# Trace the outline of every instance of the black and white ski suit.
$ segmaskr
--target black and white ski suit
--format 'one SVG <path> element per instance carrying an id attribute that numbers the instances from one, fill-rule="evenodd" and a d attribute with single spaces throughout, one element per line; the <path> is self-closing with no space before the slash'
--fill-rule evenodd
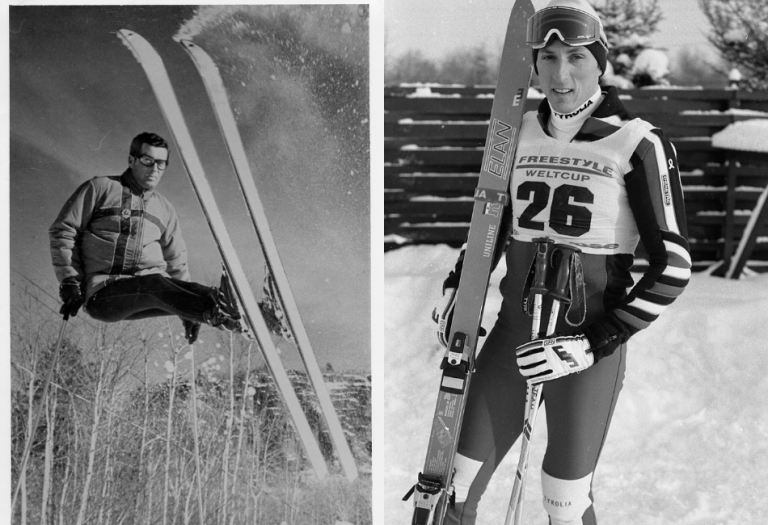
<path id="1" fill-rule="evenodd" d="M 591 487 L 593 474 L 601 452 L 624 377 L 627 338 L 648 326 L 681 293 L 689 280 L 691 263 L 688 248 L 683 199 L 675 151 L 659 130 L 630 114 L 621 103 L 615 88 L 609 88 L 571 142 L 556 140 L 547 130 L 551 112 L 548 102 L 524 116 L 510 187 L 511 204 L 505 215 L 507 273 L 500 285 L 503 301 L 498 317 L 479 354 L 469 392 L 455 465 L 455 505 L 448 509 L 447 524 L 474 525 L 478 502 L 498 464 L 521 434 L 523 424 L 526 382 L 517 369 L 515 348 L 530 339 L 531 319 L 521 308 L 524 285 L 535 251 L 534 238 L 546 236 L 581 249 L 586 295 L 586 319 L 576 327 L 561 319 L 557 326 L 558 334 L 587 334 L 597 362 L 585 371 L 544 383 L 543 402 L 545 407 L 548 441 L 542 468 L 544 503 L 552 524 L 595 525 Z M 635 283 L 630 273 L 638 241 L 642 241 L 649 267 Z M 444 287 L 457 287 L 463 260 L 463 253 Z M 548 319 L 549 303 L 545 301 L 543 323 Z"/>

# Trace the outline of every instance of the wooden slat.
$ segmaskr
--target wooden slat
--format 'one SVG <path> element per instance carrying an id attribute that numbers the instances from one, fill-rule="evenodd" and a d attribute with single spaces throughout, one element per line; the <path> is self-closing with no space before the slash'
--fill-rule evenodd
<path id="1" fill-rule="evenodd" d="M 427 123 L 422 123 L 416 122 L 404 124 L 385 124 L 385 136 L 391 138 L 397 139 L 420 138 L 432 140 L 479 140 L 484 143 L 487 134 L 488 124 L 488 120 L 482 121 L 470 122 L 443 121 L 439 123 L 435 121 L 427 121 Z"/>
<path id="2" fill-rule="evenodd" d="M 647 88 L 643 89 L 619 90 L 620 95 L 630 96 L 634 99 L 652 99 L 675 100 L 719 101 L 725 102 L 738 96 L 746 92 L 727 91 L 720 89 L 672 89 Z"/>
<path id="3" fill-rule="evenodd" d="M 454 166 L 458 169 L 472 171 L 479 171 L 483 153 L 482 149 L 436 149 L 401 150 L 392 152 L 386 151 L 384 157 L 385 162 L 397 164 L 408 164 L 416 167 L 431 166 Z"/>
<path id="4" fill-rule="evenodd" d="M 438 85 L 434 86 L 429 86 L 430 92 L 443 95 L 459 93 L 468 96 L 474 96 L 483 95 L 487 96 L 495 94 L 495 86 L 491 85 L 472 86 L 450 85 Z M 401 85 L 399 86 L 385 86 L 385 97 L 402 97 L 414 94 L 421 86 L 409 85 Z"/>
<path id="5" fill-rule="evenodd" d="M 448 221 L 463 220 L 468 221 L 471 216 L 474 202 L 471 198 L 462 201 L 440 200 L 427 200 L 422 200 L 402 202 L 391 202 L 386 205 L 385 214 L 397 214 L 403 217 L 408 216 L 409 220 L 417 220 L 412 217 L 432 217 L 441 221 Z"/>
<path id="6" fill-rule="evenodd" d="M 447 226 L 425 225 L 418 225 L 416 226 L 403 226 L 387 231 L 385 228 L 385 235 L 395 234 L 406 238 L 415 243 L 426 243 L 430 244 L 445 243 L 460 246 L 466 239 L 468 229 L 468 225 Z"/>
<path id="7" fill-rule="evenodd" d="M 385 109 L 390 112 L 405 113 L 456 115 L 471 114 L 476 114 L 489 115 L 491 108 L 493 99 L 489 98 L 429 98 L 425 97 L 411 98 L 404 98 L 398 98 L 388 99 Z"/>
<path id="8" fill-rule="evenodd" d="M 477 185 L 478 175 L 473 173 L 461 174 L 389 174 L 385 172 L 384 188 L 407 190 L 411 196 L 420 194 L 427 195 L 472 195 Z"/>

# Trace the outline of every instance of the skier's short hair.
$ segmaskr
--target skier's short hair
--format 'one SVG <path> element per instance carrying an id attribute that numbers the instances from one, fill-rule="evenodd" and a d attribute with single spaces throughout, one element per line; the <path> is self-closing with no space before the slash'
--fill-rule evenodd
<path id="1" fill-rule="evenodd" d="M 170 152 L 168 144 L 162 137 L 154 133 L 146 132 L 142 132 L 132 140 L 130 148 L 130 155 L 135 157 L 141 154 L 141 148 L 143 144 L 155 147 L 164 148 Z"/>

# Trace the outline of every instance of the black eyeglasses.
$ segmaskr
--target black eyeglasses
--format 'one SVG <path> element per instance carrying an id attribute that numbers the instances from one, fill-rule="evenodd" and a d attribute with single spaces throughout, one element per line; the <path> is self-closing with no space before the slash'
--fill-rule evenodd
<path id="1" fill-rule="evenodd" d="M 165 170 L 168 164 L 168 160 L 159 160 L 154 158 L 147 155 L 143 155 L 138 157 L 137 157 L 140 163 L 146 167 L 150 167 L 156 165 L 159 170 Z"/>

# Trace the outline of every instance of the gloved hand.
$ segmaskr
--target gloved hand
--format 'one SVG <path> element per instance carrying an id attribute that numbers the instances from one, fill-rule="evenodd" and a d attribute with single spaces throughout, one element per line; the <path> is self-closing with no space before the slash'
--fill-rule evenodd
<path id="1" fill-rule="evenodd" d="M 456 288 L 446 288 L 441 299 L 433 310 L 432 317 L 433 321 L 438 325 L 435 331 L 438 341 L 442 346 L 447 348 L 450 343 L 449 338 L 452 319 L 456 301 Z M 483 326 L 479 327 L 478 337 L 484 337 L 487 333 Z"/>
<path id="2" fill-rule="evenodd" d="M 600 319 L 587 326 L 584 330 L 584 334 L 589 341 L 596 362 L 602 358 L 610 355 L 622 344 L 626 343 L 630 336 L 629 330 L 626 324 L 619 319 L 613 312 L 608 312 Z"/>
<path id="3" fill-rule="evenodd" d="M 560 336 L 533 340 L 518 347 L 516 351 L 518 367 L 522 375 L 526 377 L 529 384 L 536 384 L 554 379 L 576 372 L 584 370 L 594 364 L 594 357 L 591 351 L 588 339 L 583 335 L 575 336 Z"/>
<path id="4" fill-rule="evenodd" d="M 67 317 L 71 316 L 75 316 L 77 312 L 84 302 L 84 295 L 83 295 L 80 281 L 75 277 L 68 277 L 60 284 L 59 295 L 63 303 L 59 313 Z"/>
<path id="5" fill-rule="evenodd" d="M 182 319 L 182 323 L 184 327 L 185 331 L 185 337 L 189 344 L 193 344 L 197 339 L 200 331 L 201 323 L 193 320 Z"/>
<path id="6" fill-rule="evenodd" d="M 432 316 L 433 321 L 438 325 L 435 331 L 438 341 L 443 347 L 447 347 L 449 343 L 448 339 L 450 335 L 450 329 L 456 298 L 456 288 L 446 288 L 443 293 L 442 297 L 433 311 Z"/>

